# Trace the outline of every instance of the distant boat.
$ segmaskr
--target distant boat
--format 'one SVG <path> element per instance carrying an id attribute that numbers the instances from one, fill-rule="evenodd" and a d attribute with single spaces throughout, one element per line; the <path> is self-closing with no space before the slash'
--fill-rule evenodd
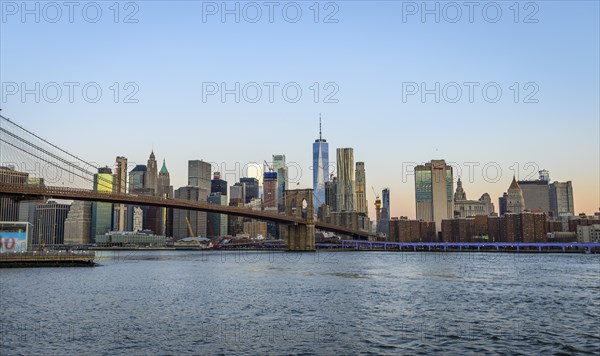
<path id="1" fill-rule="evenodd" d="M 186 237 L 174 242 L 174 246 L 177 248 L 183 248 L 204 249 L 211 249 L 213 246 L 211 239 L 204 237 L 199 236 L 197 237 Z"/>

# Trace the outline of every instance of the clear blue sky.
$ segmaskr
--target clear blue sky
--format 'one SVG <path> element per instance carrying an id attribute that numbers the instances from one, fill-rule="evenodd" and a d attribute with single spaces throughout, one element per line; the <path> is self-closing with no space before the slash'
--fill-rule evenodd
<path id="1" fill-rule="evenodd" d="M 186 184 L 187 159 L 201 159 L 224 164 L 233 171 L 236 163 L 269 161 L 272 154 L 284 154 L 301 169 L 300 186 L 311 186 L 311 145 L 318 135 L 318 116 L 323 116 L 323 133 L 329 144 L 333 160 L 336 147 L 354 147 L 356 160 L 365 161 L 370 211 L 374 200 L 370 187 L 391 187 L 392 216 L 414 216 L 414 183 L 412 175 L 403 176 L 403 167 L 441 157 L 460 166 L 468 198 L 475 199 L 487 191 L 495 202 L 510 183 L 517 161 L 522 179 L 534 170 L 525 170 L 528 161 L 549 172 L 552 180 L 573 180 L 576 210 L 591 213 L 600 207 L 599 1 L 561 1 L 519 2 L 517 20 L 513 1 L 498 3 L 502 13 L 494 24 L 495 4 L 479 2 L 470 21 L 468 8 L 461 4 L 462 16 L 452 23 L 458 12 L 446 2 L 440 2 L 440 22 L 428 14 L 422 22 L 420 2 L 360 1 L 319 2 L 319 17 L 315 24 L 314 1 L 296 3 L 303 13 L 294 24 L 296 5 L 285 2 L 276 3 L 272 24 L 267 3 L 258 2 L 263 14 L 255 24 L 256 9 L 240 2 L 240 23 L 230 14 L 222 22 L 220 2 L 180 1 L 140 1 L 126 7 L 123 1 L 117 16 L 112 1 L 98 3 L 103 14 L 93 23 L 96 9 L 87 2 L 78 3 L 70 22 L 68 7 L 61 7 L 62 14 L 40 1 L 39 24 L 31 13 L 23 20 L 21 2 L 0 1 L 0 80 L 3 84 L 0 105 L 4 115 L 89 160 L 112 166 L 116 155 L 126 155 L 132 162 L 144 163 L 153 147 L 159 161 L 166 158 L 175 188 Z M 261 83 L 263 96 L 256 104 L 228 95 L 224 104 L 219 95 L 207 96 L 203 103 L 203 82 L 234 84 Z M 450 85 L 438 104 L 430 93 L 423 104 L 420 94 L 402 97 L 411 82 L 425 83 L 429 89 L 455 82 L 462 86 L 462 97 L 454 104 L 455 88 Z M 50 90 L 36 104 L 34 95 L 20 96 L 11 83 L 33 88 L 36 82 Z M 297 82 L 303 94 L 297 103 L 286 103 L 281 92 L 283 84 Z M 96 83 L 103 91 L 98 103 L 88 103 L 80 91 L 85 83 Z M 495 95 L 493 86 L 484 99 L 481 88 L 488 82 L 503 89 L 498 103 L 485 102 Z M 493 167 L 488 172 L 491 178 L 483 179 L 482 166 L 497 163 L 503 174 L 495 180 Z M 137 85 L 136 103 L 123 103 L 134 87 L 122 88 L 128 81 Z M 49 102 L 54 96 L 52 81 L 62 85 L 62 97 L 55 103 Z M 272 104 L 264 82 L 278 82 Z M 470 103 L 465 82 L 479 82 Z M 78 82 L 71 104 L 65 82 Z M 121 84 L 119 103 L 114 103 L 114 82 Z M 336 102 L 324 103 L 325 97 L 337 87 Z M 314 102 L 313 82 L 320 83 L 319 103 Z M 514 103 L 514 82 L 520 83 L 519 102 Z M 477 162 L 473 176 L 468 178 L 468 162 Z M 523 103 L 533 90 L 538 103 Z M 323 23 L 329 14 L 336 23 Z M 129 14 L 136 23 L 124 23 Z M 286 3 L 288 19 L 281 14 Z M 29 9 L 35 9 L 36 2 L 28 2 Z M 87 18 L 81 14 L 87 3 Z M 431 10 L 436 2 L 426 3 Z"/>

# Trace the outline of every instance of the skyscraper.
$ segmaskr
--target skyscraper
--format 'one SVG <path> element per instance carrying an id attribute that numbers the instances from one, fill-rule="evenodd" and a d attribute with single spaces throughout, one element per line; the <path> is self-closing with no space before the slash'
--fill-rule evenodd
<path id="1" fill-rule="evenodd" d="M 88 244 L 90 241 L 91 223 L 92 209 L 91 210 L 92 203 L 84 201 L 74 201 L 70 208 L 70 209 L 64 224 L 64 244 Z M 124 231 L 127 227 L 125 224 L 122 231 Z"/>
<path id="2" fill-rule="evenodd" d="M 366 197 L 366 174 L 365 169 L 364 162 L 356 162 L 355 181 L 356 205 L 356 211 L 360 213 L 368 214 L 368 209 Z"/>
<path id="3" fill-rule="evenodd" d="M 523 208 L 531 211 L 535 211 L 547 213 L 550 211 L 549 192 L 549 181 L 550 179 L 548 171 L 542 169 L 539 173 L 539 179 L 533 180 L 520 180 L 517 182 L 522 192 L 525 204 Z"/>
<path id="4" fill-rule="evenodd" d="M 329 147 L 327 141 L 322 138 L 321 119 L 319 121 L 319 137 L 313 144 L 313 187 L 315 199 L 314 200 L 314 211 L 317 211 L 317 209 L 320 205 L 325 204 L 325 183 L 328 182 L 329 176 Z"/>
<path id="5" fill-rule="evenodd" d="M 354 170 L 354 159 L 353 148 L 337 148 L 337 170 L 338 174 L 337 191 L 337 211 L 343 212 L 344 211 L 355 211 L 355 193 Z"/>
<path id="6" fill-rule="evenodd" d="M 228 190 L 227 181 L 226 181 L 222 179 L 221 178 L 220 172 L 214 172 L 213 178 L 211 181 L 211 193 L 219 193 L 223 196 L 227 196 Z"/>
<path id="7" fill-rule="evenodd" d="M 228 219 L 227 215 L 223 214 L 211 213 L 207 213 L 207 237 L 218 237 L 223 236 L 227 234 L 228 224 Z M 227 204 L 227 196 L 223 195 L 219 192 L 212 192 L 208 197 L 208 202 L 214 204 L 226 206 Z"/>
<path id="8" fill-rule="evenodd" d="M 129 173 L 129 191 L 133 194 L 151 196 L 156 196 L 157 190 L 158 178 L 153 178 L 156 174 L 156 164 L 153 151 L 147 163 L 152 166 L 150 171 L 147 165 L 138 165 Z M 142 206 L 143 228 L 150 230 L 157 234 L 163 233 L 163 221 L 161 208 L 157 207 Z M 139 213 L 137 217 L 132 216 L 135 211 L 134 206 L 128 206 L 127 222 L 128 230 L 135 225 L 134 218 L 139 218 Z M 151 188 L 150 184 L 154 185 Z"/>
<path id="9" fill-rule="evenodd" d="M 141 189 L 137 183 L 134 192 L 135 194 L 154 196 L 159 196 L 158 177 L 158 172 L 157 163 L 154 152 L 152 151 L 147 162 L 146 170 L 144 172 L 144 180 Z M 165 233 L 164 218 L 164 208 L 156 207 L 142 206 L 143 216 L 143 228 L 152 231 L 156 234 L 161 234 Z M 141 171 L 137 174 L 141 175 Z"/>
<path id="10" fill-rule="evenodd" d="M 246 187 L 245 183 L 242 183 L 238 182 L 233 185 L 230 189 L 229 201 L 231 206 L 243 206 L 244 203 L 245 205 L 246 197 Z"/>
<path id="11" fill-rule="evenodd" d="M 278 172 L 279 169 L 287 167 L 286 166 L 286 159 L 285 155 L 272 155 L 272 161 L 273 159 L 272 166 L 274 172 Z"/>
<path id="12" fill-rule="evenodd" d="M 210 163 L 199 160 L 189 160 L 188 163 L 188 186 L 198 187 L 208 192 L 211 190 L 211 167 Z"/>
<path id="13" fill-rule="evenodd" d="M 506 214 L 507 210 L 507 206 L 508 194 L 505 192 L 504 192 L 502 197 L 500 197 L 498 198 L 499 202 L 499 216 L 503 216 Z"/>
<path id="14" fill-rule="evenodd" d="M 158 196 L 160 197 L 173 198 L 174 194 L 172 185 L 170 185 L 170 174 L 166 166 L 165 160 L 163 158 L 163 164 L 158 174 Z M 172 236 L 173 230 L 173 226 L 172 222 L 173 218 L 173 209 L 161 208 L 162 214 L 162 227 L 161 231 L 154 232 L 157 234 L 162 234 L 166 236 Z"/>
<path id="15" fill-rule="evenodd" d="M 96 236 L 110 232 L 112 228 L 112 203 L 96 202 L 92 202 L 92 212 L 90 238 L 91 242 L 95 242 Z M 95 191 L 100 192 L 105 192 L 109 193 L 113 192 L 113 179 L 112 170 L 107 167 L 97 169 L 98 173 L 94 175 L 94 181 L 93 186 Z"/>
<path id="16" fill-rule="evenodd" d="M 512 213 L 519 214 L 525 210 L 525 203 L 522 191 L 514 176 L 513 175 L 513 179 L 509 188 L 507 192 L 506 207 L 506 213 Z"/>
<path id="17" fill-rule="evenodd" d="M 377 226 L 376 224 L 377 230 L 375 231 L 379 232 L 381 220 L 381 212 L 382 202 L 378 194 L 375 199 L 375 203 L 376 215 L 376 221 L 375 219 Z"/>
<path id="18" fill-rule="evenodd" d="M 178 209 L 174 209 L 173 216 L 173 236 L 175 240 L 178 240 L 186 237 L 206 236 L 207 228 L 207 213 L 203 212 Z M 186 186 L 178 189 L 174 192 L 175 198 L 180 199 L 194 201 L 207 201 L 208 191 L 202 188 L 191 186 Z M 192 231 L 190 232 L 188 227 L 188 223 Z"/>
<path id="19" fill-rule="evenodd" d="M 173 186 L 170 185 L 170 174 L 166 166 L 165 160 L 163 160 L 163 164 L 158 174 L 157 193 L 158 197 L 164 197 L 173 198 Z"/>
<path id="20" fill-rule="evenodd" d="M 330 207 L 332 211 L 337 211 L 338 206 L 337 201 L 337 177 L 334 177 L 327 182 L 326 181 L 325 188 L 325 203 Z"/>
<path id="21" fill-rule="evenodd" d="M 35 209 L 35 220 L 33 236 L 33 244 L 40 245 L 42 244 L 47 245 L 63 244 L 65 235 L 65 222 L 71 206 L 68 204 L 60 204 L 54 201 L 46 203 L 37 203 Z"/>
<path id="22" fill-rule="evenodd" d="M 108 167 L 98 168 L 98 173 L 94 175 L 93 183 L 93 187 L 94 191 L 99 192 L 113 193 L 113 181 L 114 177 L 113 177 L 111 168 Z"/>
<path id="23" fill-rule="evenodd" d="M 129 193 L 133 193 L 137 190 L 143 189 L 147 187 L 146 183 L 147 175 L 147 166 L 143 165 L 136 165 L 133 169 L 129 174 Z"/>
<path id="24" fill-rule="evenodd" d="M 277 173 L 273 172 L 264 172 L 263 179 L 263 207 L 266 208 L 273 208 L 273 209 L 277 208 Z"/>
<path id="25" fill-rule="evenodd" d="M 383 233 L 389 236 L 389 232 L 390 210 L 390 188 L 386 188 L 382 190 L 382 206 L 380 220 L 377 222 L 378 226 L 378 232 Z"/>
<path id="26" fill-rule="evenodd" d="M 114 192 L 123 194 L 127 193 L 127 166 L 128 162 L 126 157 L 118 156 L 116 159 L 116 166 L 117 164 L 114 180 Z M 125 204 L 115 204 L 115 229 L 119 231 L 125 231 L 127 224 L 127 219 L 126 214 L 127 210 Z M 79 205 L 77 208 L 80 209 Z"/>
<path id="27" fill-rule="evenodd" d="M 235 206 L 239 207 L 244 206 L 246 198 L 246 184 L 238 182 L 230 187 L 229 202 L 229 206 Z M 237 234 L 243 232 L 243 218 L 236 216 L 228 216 L 228 234 L 235 236 Z"/>
<path id="28" fill-rule="evenodd" d="M 446 165 L 445 160 L 432 160 L 431 162 L 421 165 L 415 167 L 415 187 L 416 209 L 416 219 L 429 222 L 434 221 L 437 233 L 441 232 L 441 224 L 443 219 L 449 219 L 453 217 L 453 171 L 451 166 Z"/>
<path id="29" fill-rule="evenodd" d="M 248 204 L 253 199 L 258 199 L 259 197 L 259 183 L 257 179 L 252 177 L 245 177 L 240 179 L 240 183 L 246 184 L 245 185 L 245 201 L 244 203 Z"/>
<path id="30" fill-rule="evenodd" d="M 283 212 L 285 207 L 284 205 L 285 191 L 288 187 L 288 172 L 286 164 L 286 160 L 285 155 L 273 155 L 273 170 L 277 175 L 277 206 L 279 212 Z"/>
<path id="31" fill-rule="evenodd" d="M 154 194 L 157 195 L 158 193 L 158 173 L 157 162 L 155 158 L 154 152 L 152 151 L 147 162 L 147 172 L 146 187 L 154 190 Z"/>
<path id="32" fill-rule="evenodd" d="M 575 214 L 573 198 L 573 192 L 571 180 L 566 182 L 554 182 L 550 184 L 549 194 L 550 206 L 550 210 L 553 214 L 554 217 L 569 216 L 574 216 Z"/>

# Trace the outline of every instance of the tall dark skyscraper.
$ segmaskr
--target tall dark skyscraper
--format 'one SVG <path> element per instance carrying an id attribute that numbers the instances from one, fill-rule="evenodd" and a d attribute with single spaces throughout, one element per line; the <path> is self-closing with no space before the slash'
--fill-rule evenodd
<path id="1" fill-rule="evenodd" d="M 211 213 L 207 213 L 207 237 L 216 237 L 223 236 L 227 234 L 228 221 L 228 216 L 224 214 Z M 212 204 L 227 205 L 227 196 L 223 195 L 219 192 L 212 192 L 208 197 L 208 202 Z"/>
<path id="2" fill-rule="evenodd" d="M 507 211 L 507 207 L 508 193 L 504 192 L 502 197 L 500 197 L 498 198 L 499 202 L 499 216 L 504 216 Z"/>
<path id="3" fill-rule="evenodd" d="M 139 190 L 143 189 L 147 187 L 146 183 L 147 175 L 147 166 L 143 165 L 136 165 L 133 169 L 129 174 L 129 192 L 132 193 Z"/>
<path id="4" fill-rule="evenodd" d="M 254 198 L 259 198 L 259 183 L 257 179 L 249 177 L 245 177 L 240 179 L 240 183 L 244 183 L 246 188 L 245 189 L 245 204 L 250 203 L 250 201 Z"/>
<path id="5" fill-rule="evenodd" d="M 568 216 L 572 216 L 575 214 L 573 198 L 573 190 L 571 180 L 566 182 L 554 182 L 550 184 L 549 198 L 550 202 L 550 209 L 554 217 Z"/>
<path id="6" fill-rule="evenodd" d="M 317 209 L 321 204 L 325 204 L 325 183 L 328 182 L 329 176 L 329 146 L 326 140 L 322 138 L 321 119 L 319 121 L 319 137 L 313 144 L 313 188 L 315 197 L 314 200 L 314 210 L 317 211 Z"/>
<path id="7" fill-rule="evenodd" d="M 382 205 L 380 219 L 377 226 L 379 232 L 383 233 L 389 236 L 389 232 L 390 210 L 390 192 L 389 188 L 382 189 Z"/>
<path id="8" fill-rule="evenodd" d="M 327 182 L 326 181 L 325 188 L 325 201 L 327 205 L 329 205 L 332 211 L 336 211 L 337 207 L 338 207 L 337 200 L 337 177 L 334 177 Z"/>
<path id="9" fill-rule="evenodd" d="M 211 193 L 219 193 L 223 196 L 227 196 L 228 187 L 227 185 L 227 181 L 226 181 L 222 179 L 221 178 L 220 172 L 215 172 L 211 181 Z"/>

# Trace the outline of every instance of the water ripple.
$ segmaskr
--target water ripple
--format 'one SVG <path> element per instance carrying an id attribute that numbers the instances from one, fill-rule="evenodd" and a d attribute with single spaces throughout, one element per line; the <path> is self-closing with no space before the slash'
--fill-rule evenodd
<path id="1" fill-rule="evenodd" d="M 169 251 L 103 255 L 100 268 L 78 268 L 13 269 L 0 271 L 0 289 L 4 310 L 0 317 L 0 355 L 61 354 L 101 355 L 198 354 L 270 355 L 285 354 L 305 355 L 338 354 L 378 355 L 485 354 L 511 355 L 518 354 L 600 354 L 600 279 L 597 256 L 552 254 L 518 256 L 509 254 L 341 253 L 329 255 L 266 253 Z"/>

